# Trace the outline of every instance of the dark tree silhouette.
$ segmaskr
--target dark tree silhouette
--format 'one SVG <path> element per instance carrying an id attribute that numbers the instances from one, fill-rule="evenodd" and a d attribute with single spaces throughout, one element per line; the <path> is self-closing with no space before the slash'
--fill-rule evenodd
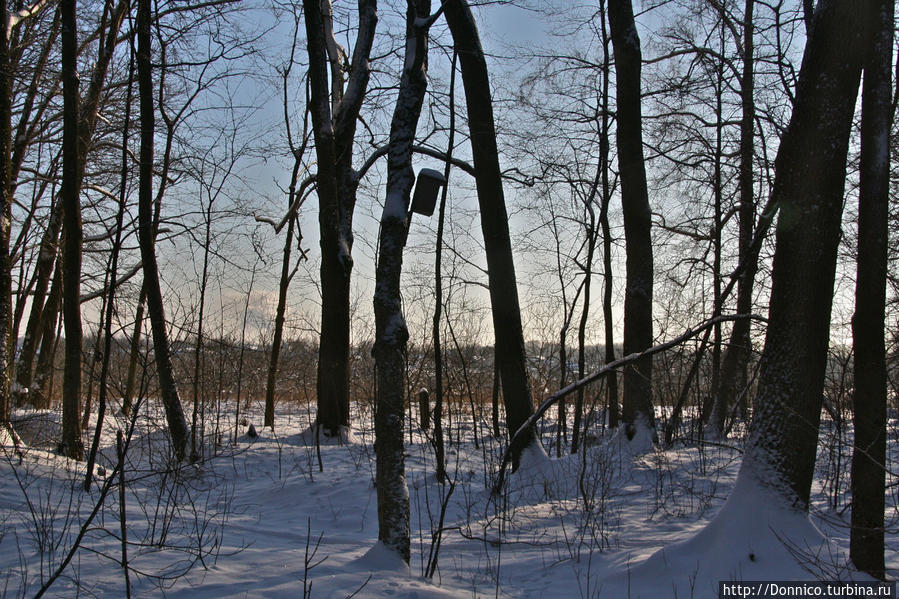
<path id="1" fill-rule="evenodd" d="M 149 0 L 138 0 L 137 11 L 137 67 L 140 114 L 140 157 L 138 202 L 139 238 L 147 302 L 147 309 L 151 325 L 159 385 L 175 456 L 180 461 L 185 459 L 189 433 L 173 372 L 155 249 L 155 241 L 152 210 L 153 198 L 152 188 L 155 120 L 151 56 L 151 24 L 152 14 Z"/>
<path id="2" fill-rule="evenodd" d="M 359 0 L 359 27 L 351 63 L 347 69 L 348 59 L 334 37 L 332 15 L 321 10 L 331 5 L 313 0 L 303 0 L 309 59 L 310 110 L 313 126 L 318 168 L 316 176 L 319 213 L 321 259 L 321 322 L 317 387 L 317 423 L 326 435 L 336 436 L 349 425 L 350 278 L 353 265 L 351 252 L 353 243 L 352 223 L 359 179 L 352 162 L 356 125 L 370 75 L 369 58 L 377 21 L 376 0 Z M 331 88 L 329 92 L 329 64 Z"/>
<path id="3" fill-rule="evenodd" d="M 641 48 L 630 0 L 610 0 L 608 9 L 617 83 L 617 140 L 626 251 L 626 277 L 623 348 L 624 354 L 638 353 L 650 347 L 653 340 L 652 307 L 653 293 L 653 261 L 651 231 L 651 217 L 642 144 L 641 84 Z M 627 437 L 631 439 L 644 427 L 655 437 L 655 425 L 652 398 L 652 360 L 647 358 L 625 369 L 623 378 L 622 419 Z"/>
<path id="4" fill-rule="evenodd" d="M 524 343 L 514 265 L 496 139 L 491 91 L 486 62 L 475 20 L 466 0 L 448 0 L 444 5 L 444 11 L 458 54 L 466 100 L 479 208 L 487 259 L 488 281 L 494 329 L 496 339 L 495 354 L 499 369 L 508 431 L 511 437 L 534 412 L 527 373 Z M 539 443 L 533 433 L 517 437 L 518 441 L 512 452 L 513 469 L 517 469 L 522 451 L 530 445 Z"/>
<path id="5" fill-rule="evenodd" d="M 830 327 L 830 320 L 845 179 L 849 137 L 865 51 L 866 15 L 850 0 L 821 0 L 815 12 L 813 32 L 807 43 L 798 80 L 793 113 L 778 150 L 772 200 L 779 205 L 768 327 L 761 363 L 755 409 L 739 478 L 755 480 L 795 509 L 807 511 L 814 468 Z"/>
<path id="6" fill-rule="evenodd" d="M 855 441 L 851 465 L 852 511 L 850 542 L 850 557 L 857 568 L 881 579 L 885 577 L 884 544 L 887 380 L 884 330 L 886 293 L 890 165 L 889 133 L 892 128 L 892 60 L 894 5 L 892 0 L 873 1 L 872 34 L 864 69 L 862 104 L 858 242 L 855 311 L 852 323 L 854 355 L 854 407 Z"/>

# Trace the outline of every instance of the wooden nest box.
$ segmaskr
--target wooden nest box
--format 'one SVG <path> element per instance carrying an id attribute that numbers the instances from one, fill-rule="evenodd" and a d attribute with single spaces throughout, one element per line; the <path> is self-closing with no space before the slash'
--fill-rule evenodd
<path id="1" fill-rule="evenodd" d="M 411 211 L 426 216 L 431 216 L 434 211 L 439 190 L 441 186 L 446 184 L 446 179 L 443 174 L 436 170 L 427 168 L 421 168 L 418 174 L 412 202 Z"/>

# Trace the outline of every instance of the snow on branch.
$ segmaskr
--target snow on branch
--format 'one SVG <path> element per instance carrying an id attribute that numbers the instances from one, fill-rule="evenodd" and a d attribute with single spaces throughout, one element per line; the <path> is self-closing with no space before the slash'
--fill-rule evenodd
<path id="1" fill-rule="evenodd" d="M 754 314 L 736 314 L 732 315 L 723 315 L 709 319 L 694 328 L 690 328 L 680 335 L 666 342 L 651 347 L 641 352 L 630 354 L 607 364 L 598 370 L 554 393 L 544 400 L 539 407 L 518 429 L 509 441 L 501 462 L 499 475 L 493 491 L 498 491 L 503 484 L 505 469 L 511 458 L 511 448 L 515 446 L 515 442 L 525 436 L 527 430 L 532 429 L 535 425 L 551 407 L 565 397 L 608 374 L 616 370 L 645 358 L 672 348 L 681 344 L 702 332 L 724 322 L 751 319 L 766 323 L 767 318 Z"/>
<path id="2" fill-rule="evenodd" d="M 49 0 L 39 0 L 36 3 L 28 7 L 23 8 L 10 15 L 7 21 L 6 27 L 7 29 L 7 39 L 9 38 L 12 30 L 15 27 L 21 22 L 26 19 L 37 14 L 48 4 Z"/>

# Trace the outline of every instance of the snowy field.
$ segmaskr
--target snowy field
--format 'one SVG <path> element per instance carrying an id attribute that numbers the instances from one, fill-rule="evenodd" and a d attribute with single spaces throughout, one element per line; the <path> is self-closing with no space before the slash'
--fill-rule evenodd
<path id="1" fill-rule="evenodd" d="M 486 424 L 455 418 L 448 429 L 447 466 L 451 482 L 442 486 L 434 479 L 432 446 L 417 427 L 407 437 L 407 476 L 411 510 L 412 560 L 408 569 L 377 546 L 377 508 L 371 412 L 366 407 L 354 406 L 354 434 L 347 444 L 321 444 L 319 453 L 308 431 L 314 414 L 304 407 L 279 405 L 275 431 L 261 428 L 261 406 L 251 406 L 245 417 L 260 433 L 256 439 L 247 436 L 245 423 L 233 444 L 234 415 L 217 415 L 221 444 L 211 432 L 201 463 L 171 467 L 161 412 L 141 416 L 128 444 L 128 422 L 121 416 L 108 417 L 101 445 L 100 475 L 84 493 L 84 463 L 72 463 L 52 453 L 59 425 L 55 414 L 20 411 L 14 415 L 25 445 L 17 453 L 5 437 L 0 465 L 0 598 L 43 597 L 128 597 L 167 597 L 171 598 L 426 597 L 718 597 L 718 580 L 811 580 L 847 577 L 849 451 L 845 446 L 851 432 L 823 423 L 811 520 L 774 514 L 779 529 L 740 517 L 746 506 L 733 501 L 721 512 L 740 467 L 740 443 L 687 445 L 635 455 L 608 435 L 596 434 L 582 454 L 554 460 L 532 454 L 499 494 L 490 494 L 502 449 Z M 899 486 L 894 475 L 888 477 L 887 565 L 891 579 L 899 575 Z M 124 488 L 116 468 L 116 429 L 125 430 Z M 890 469 L 897 470 L 897 421 L 890 421 Z M 549 426 L 541 432 L 550 454 L 555 433 Z M 216 431 L 216 415 L 207 415 L 207 431 Z M 741 494 L 743 504 L 755 498 L 751 490 Z M 127 541 L 122 543 L 123 514 Z"/>

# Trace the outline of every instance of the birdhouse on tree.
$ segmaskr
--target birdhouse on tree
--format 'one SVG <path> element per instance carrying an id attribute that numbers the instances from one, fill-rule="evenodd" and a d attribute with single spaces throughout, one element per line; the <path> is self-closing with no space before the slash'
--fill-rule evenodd
<path id="1" fill-rule="evenodd" d="M 421 168 L 418 174 L 412 202 L 411 211 L 426 216 L 432 216 L 436 203 L 439 190 L 441 186 L 446 184 L 446 179 L 443 174 L 436 170 L 427 168 Z"/>

